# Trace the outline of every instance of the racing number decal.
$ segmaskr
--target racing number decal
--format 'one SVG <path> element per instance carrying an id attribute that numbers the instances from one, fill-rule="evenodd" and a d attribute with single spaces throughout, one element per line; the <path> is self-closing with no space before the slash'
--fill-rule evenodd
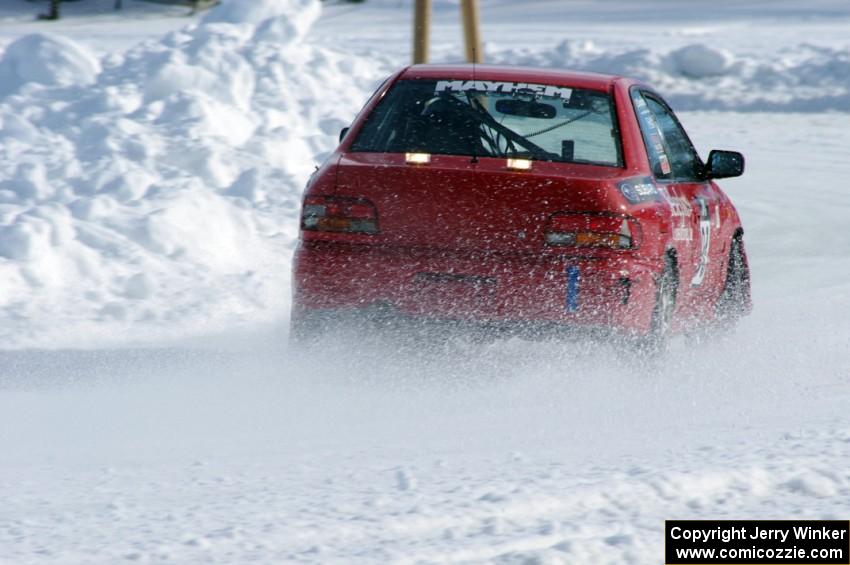
<path id="1" fill-rule="evenodd" d="M 707 203 L 703 198 L 697 197 L 695 200 L 700 212 L 699 228 L 701 243 L 700 255 L 698 265 L 691 282 L 691 286 L 700 286 L 704 279 L 708 267 L 711 236 L 711 220 L 710 211 Z"/>

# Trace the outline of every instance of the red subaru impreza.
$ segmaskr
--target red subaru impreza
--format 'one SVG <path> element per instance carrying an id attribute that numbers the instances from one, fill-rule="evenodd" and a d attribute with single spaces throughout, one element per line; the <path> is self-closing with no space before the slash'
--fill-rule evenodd
<path id="1" fill-rule="evenodd" d="M 703 163 L 671 108 L 654 89 L 638 81 L 616 76 L 510 67 L 416 65 L 397 72 L 378 89 L 350 127 L 342 131 L 339 148 L 310 179 L 303 198 L 300 241 L 294 258 L 292 336 L 314 335 L 354 312 L 363 318 L 391 316 L 409 320 L 453 320 L 477 326 L 528 331 L 537 328 L 604 329 L 656 347 L 673 333 L 741 316 L 750 310 L 749 274 L 739 214 L 713 179 L 742 175 L 745 163 L 740 152 L 712 151 Z"/>

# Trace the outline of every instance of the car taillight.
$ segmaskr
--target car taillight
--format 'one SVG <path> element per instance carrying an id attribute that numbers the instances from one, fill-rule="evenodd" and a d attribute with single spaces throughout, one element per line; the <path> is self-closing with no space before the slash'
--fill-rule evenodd
<path id="1" fill-rule="evenodd" d="M 580 247 L 601 247 L 615 249 L 631 249 L 639 246 L 640 227 L 635 219 L 622 216 L 595 214 L 557 214 L 550 217 L 545 232 L 546 243 L 553 246 Z"/>
<path id="2" fill-rule="evenodd" d="M 302 209 L 301 226 L 303 230 L 342 233 L 353 233 L 374 234 L 378 233 L 378 224 L 376 208 L 369 200 L 359 198 L 313 196 L 305 198 Z"/>

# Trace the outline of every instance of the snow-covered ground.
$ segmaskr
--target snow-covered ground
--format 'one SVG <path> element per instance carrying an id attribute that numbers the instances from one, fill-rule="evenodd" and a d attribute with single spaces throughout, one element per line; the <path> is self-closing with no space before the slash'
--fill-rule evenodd
<path id="1" fill-rule="evenodd" d="M 755 310 L 732 337 L 676 345 L 663 366 L 637 371 L 604 346 L 511 340 L 486 345 L 454 342 L 440 348 L 330 341 L 322 354 L 284 349 L 288 272 L 298 193 L 315 155 L 327 152 L 379 77 L 405 62 L 410 30 L 404 1 L 370 0 L 362 6 L 327 6 L 310 32 L 310 10 L 294 22 L 286 14 L 265 23 L 251 10 L 213 13 L 197 27 L 173 34 L 175 15 L 160 10 L 143 14 L 146 43 L 124 53 L 107 37 L 99 15 L 72 16 L 35 39 L 13 11 L 0 26 L 0 201 L 0 331 L 6 350 L 0 357 L 0 563 L 228 562 L 364 562 L 659 563 L 664 518 L 847 518 L 850 511 L 850 235 L 846 229 L 850 134 L 850 8 L 845 1 L 717 2 L 704 6 L 661 0 L 636 4 L 617 0 L 482 3 L 488 60 L 643 72 L 672 99 L 703 155 L 711 148 L 739 149 L 749 158 L 745 177 L 722 182 L 743 216 L 753 275 Z M 460 39 L 453 2 L 436 2 L 435 60 L 452 60 Z M 72 345 L 89 351 L 25 350 Z"/>

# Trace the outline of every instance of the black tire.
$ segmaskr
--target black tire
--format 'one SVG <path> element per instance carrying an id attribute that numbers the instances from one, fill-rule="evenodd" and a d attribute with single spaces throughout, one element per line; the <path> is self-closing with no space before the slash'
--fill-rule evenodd
<path id="1" fill-rule="evenodd" d="M 721 327 L 730 329 L 736 325 L 739 320 L 751 311 L 750 273 L 746 259 L 746 254 L 742 238 L 740 236 L 735 238 L 730 246 L 729 257 L 725 284 L 716 306 L 716 312 L 717 320 Z"/>
<path id="2" fill-rule="evenodd" d="M 637 340 L 637 348 L 638 352 L 648 357 L 653 357 L 661 355 L 667 351 L 671 330 L 673 315 L 675 309 L 678 287 L 678 274 L 675 260 L 672 256 L 667 256 L 664 270 L 657 279 L 655 304 L 653 308 L 651 324 L 648 333 Z"/>

